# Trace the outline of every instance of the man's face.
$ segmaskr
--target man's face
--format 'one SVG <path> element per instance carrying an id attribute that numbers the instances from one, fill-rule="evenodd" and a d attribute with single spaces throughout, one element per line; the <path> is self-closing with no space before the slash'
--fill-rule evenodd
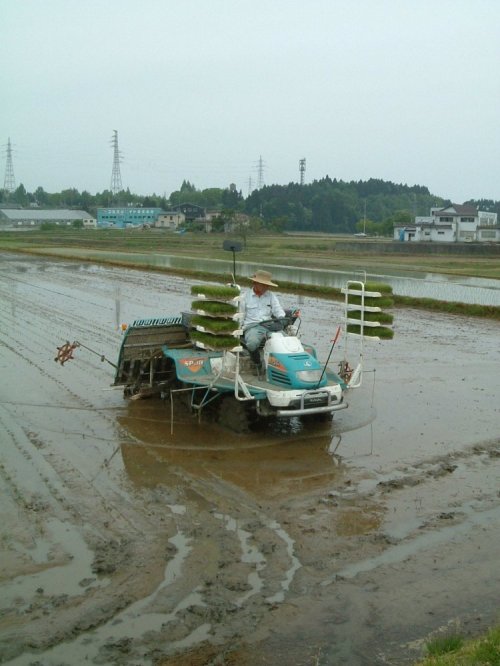
<path id="1" fill-rule="evenodd" d="M 264 294 L 267 290 L 267 285 L 262 284 L 254 281 L 253 286 L 253 290 L 256 295 L 260 296 Z"/>

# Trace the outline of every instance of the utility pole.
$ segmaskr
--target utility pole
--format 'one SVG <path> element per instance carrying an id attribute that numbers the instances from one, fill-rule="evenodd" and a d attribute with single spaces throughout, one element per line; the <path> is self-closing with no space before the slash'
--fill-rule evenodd
<path id="1" fill-rule="evenodd" d="M 6 154 L 6 163 L 4 183 L 4 190 L 12 194 L 15 190 L 15 181 L 13 165 L 12 154 L 11 142 L 9 136 L 8 140 Z"/>
<path id="2" fill-rule="evenodd" d="M 305 177 L 306 164 L 306 160 L 307 159 L 303 158 L 299 160 L 299 164 L 300 182 L 300 186 L 304 185 Z"/>
<path id="3" fill-rule="evenodd" d="M 113 130 L 113 136 L 111 140 L 111 144 L 113 148 L 114 155 L 112 172 L 111 181 L 111 191 L 114 196 L 123 190 L 122 185 L 120 169 L 121 155 L 118 146 L 118 135 L 117 130 Z"/>

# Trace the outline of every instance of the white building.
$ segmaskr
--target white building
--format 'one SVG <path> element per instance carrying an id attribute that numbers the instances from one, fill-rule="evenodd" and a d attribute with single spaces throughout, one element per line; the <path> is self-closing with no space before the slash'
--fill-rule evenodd
<path id="1" fill-rule="evenodd" d="M 168 211 L 160 214 L 154 224 L 155 228 L 166 228 L 172 230 L 177 230 L 181 225 L 185 223 L 186 217 L 184 213 L 180 211 Z"/>
<path id="2" fill-rule="evenodd" d="M 424 242 L 428 241 L 447 242 L 500 242 L 500 227 L 497 220 L 497 213 L 486 212 L 477 210 L 474 206 L 467 204 L 452 204 L 444 208 L 431 208 L 429 217 L 416 217 L 414 225 L 398 225 L 394 227 L 394 240 Z"/>

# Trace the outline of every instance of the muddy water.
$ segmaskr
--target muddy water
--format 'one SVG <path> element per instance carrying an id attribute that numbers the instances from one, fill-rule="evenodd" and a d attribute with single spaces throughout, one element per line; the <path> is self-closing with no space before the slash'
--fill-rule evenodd
<path id="1" fill-rule="evenodd" d="M 277 423 L 249 435 L 234 435 L 205 419 L 199 424 L 181 404 L 174 406 L 172 424 L 170 404 L 159 401 L 125 402 L 120 392 L 110 389 L 114 369 L 100 355 L 114 362 L 121 339 L 120 323 L 143 317 L 175 314 L 190 307 L 189 283 L 175 277 L 24 257 L 2 256 L 0 266 L 0 472 L 1 503 L 0 580 L 0 659 L 2 663 L 204 664 L 223 654 L 228 664 L 354 664 L 411 663 L 430 634 L 458 625 L 463 632 L 475 632 L 497 618 L 500 583 L 498 572 L 500 417 L 498 401 L 499 331 L 497 323 L 409 311 L 396 311 L 396 336 L 392 342 L 366 344 L 364 382 L 332 424 Z M 325 358 L 341 315 L 339 304 L 282 296 L 284 305 L 299 304 L 303 313 L 302 334 Z M 54 362 L 56 347 L 76 339 L 98 353 L 80 348 L 64 367 Z M 361 351 L 350 341 L 347 353 L 353 363 Z M 335 365 L 345 353 L 341 345 L 332 357 Z"/>

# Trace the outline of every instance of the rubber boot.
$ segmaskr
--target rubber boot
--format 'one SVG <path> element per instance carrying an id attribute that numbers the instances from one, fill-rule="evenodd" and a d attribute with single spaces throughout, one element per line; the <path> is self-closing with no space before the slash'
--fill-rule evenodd
<path id="1" fill-rule="evenodd" d="M 255 376 L 260 376 L 262 369 L 262 365 L 261 354 L 259 349 L 250 352 L 250 357 L 254 365 L 253 371 L 252 371 Z"/>

